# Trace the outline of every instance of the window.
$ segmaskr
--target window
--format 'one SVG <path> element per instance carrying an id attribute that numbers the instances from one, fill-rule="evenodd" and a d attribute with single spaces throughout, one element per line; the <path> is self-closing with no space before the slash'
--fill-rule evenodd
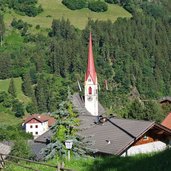
<path id="1" fill-rule="evenodd" d="M 33 128 L 32 124 L 31 126 L 30 124 L 30 128 Z"/>
<path id="2" fill-rule="evenodd" d="M 89 94 L 92 94 L 92 88 L 90 86 L 88 90 Z"/>
<path id="3" fill-rule="evenodd" d="M 39 132 L 35 132 L 36 136 L 38 133 Z"/>
<path id="4" fill-rule="evenodd" d="M 35 128 L 38 128 L 38 125 L 35 125 Z"/>
<path id="5" fill-rule="evenodd" d="M 146 135 L 144 135 L 143 140 L 148 140 L 148 136 Z"/>
<path id="6" fill-rule="evenodd" d="M 91 82 L 91 79 L 88 79 L 88 82 Z"/>

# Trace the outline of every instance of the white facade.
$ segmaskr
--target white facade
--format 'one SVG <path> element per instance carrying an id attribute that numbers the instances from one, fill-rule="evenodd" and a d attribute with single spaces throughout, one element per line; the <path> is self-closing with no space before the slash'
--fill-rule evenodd
<path id="1" fill-rule="evenodd" d="M 43 123 L 36 121 L 38 120 L 33 119 L 32 120 L 25 124 L 25 128 L 26 132 L 31 133 L 33 133 L 31 134 L 35 137 L 33 138 L 36 138 L 41 135 L 48 130 L 48 121 L 42 122 Z"/>
<path id="2" fill-rule="evenodd" d="M 138 154 L 147 153 L 155 152 L 160 151 L 161 151 L 167 148 L 167 145 L 164 143 L 160 141 L 155 141 L 157 142 L 152 142 L 145 144 L 138 145 L 130 147 L 126 152 L 121 155 L 122 156 L 130 156 Z"/>
<path id="3" fill-rule="evenodd" d="M 94 116 L 98 116 L 98 92 L 97 77 L 96 78 L 96 83 L 94 83 L 90 75 L 89 76 L 88 78 L 85 82 L 85 108 Z"/>

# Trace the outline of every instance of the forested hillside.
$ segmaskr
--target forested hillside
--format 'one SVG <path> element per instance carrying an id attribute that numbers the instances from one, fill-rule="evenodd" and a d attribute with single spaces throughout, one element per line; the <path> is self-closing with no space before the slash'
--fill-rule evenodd
<path id="1" fill-rule="evenodd" d="M 119 18 L 116 22 L 106 21 L 94 21 L 90 19 L 85 29 L 79 30 L 75 28 L 71 25 L 69 20 L 62 19 L 58 20 L 53 20 L 52 25 L 46 35 L 40 31 L 38 34 L 28 32 L 29 26 L 28 24 L 18 20 L 13 21 L 12 28 L 12 32 L 5 33 L 5 30 L 9 30 L 4 26 L 3 16 L 0 20 L 1 39 L 0 56 L 0 79 L 21 77 L 23 81 L 23 90 L 24 94 L 33 100 L 23 107 L 30 113 L 39 112 L 52 112 L 56 110 L 61 101 L 66 99 L 68 88 L 73 92 L 78 90 L 77 81 L 78 79 L 83 87 L 87 58 L 87 50 L 88 36 L 91 28 L 93 39 L 93 48 L 100 87 L 100 100 L 104 106 L 108 108 L 110 112 L 116 112 L 120 115 L 126 117 L 133 116 L 129 114 L 133 98 L 137 98 L 143 100 L 156 100 L 163 96 L 167 96 L 171 94 L 171 75 L 170 71 L 171 63 L 171 51 L 170 47 L 171 41 L 171 33 L 170 10 L 165 0 L 164 4 L 156 2 L 152 3 L 148 2 L 144 3 L 133 1 L 130 6 L 138 7 L 132 9 L 138 9 L 132 12 L 133 16 L 131 19 Z M 14 42 L 19 38 L 19 43 L 12 46 L 4 36 L 7 35 L 18 35 Z M 158 16 L 154 13 L 159 7 L 166 10 Z M 123 2 L 119 1 L 121 5 L 127 9 L 127 1 Z M 156 109 L 158 105 L 155 101 L 150 103 Z M 108 91 L 104 85 L 104 80 L 107 80 L 108 86 Z M 150 106 L 148 102 L 144 102 L 144 106 Z M 143 5 L 150 6 L 148 11 Z M 149 117 L 141 116 L 142 119 L 149 119 Z M 136 94 L 136 97 L 132 97 L 132 94 Z M 156 119 L 154 116 L 150 119 Z"/>

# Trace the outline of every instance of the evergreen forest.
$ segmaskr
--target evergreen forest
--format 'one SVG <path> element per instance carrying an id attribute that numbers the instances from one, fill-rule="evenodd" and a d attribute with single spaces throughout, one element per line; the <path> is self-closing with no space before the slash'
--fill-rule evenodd
<path id="1" fill-rule="evenodd" d="M 100 95 L 99 99 L 104 106 L 111 112 L 115 112 L 122 117 L 128 117 L 129 110 L 132 104 L 131 100 L 137 98 L 143 101 L 157 100 L 164 96 L 169 96 L 171 93 L 170 83 L 171 85 L 171 75 L 170 71 L 171 59 L 171 52 L 170 47 L 171 37 L 171 33 L 169 9 L 166 10 L 165 4 L 159 3 L 154 4 L 146 2 L 146 9 L 145 3 L 141 4 L 132 3 L 136 6 L 131 19 L 119 18 L 116 22 L 106 21 L 95 21 L 90 19 L 85 29 L 79 30 L 70 24 L 70 20 L 53 20 L 51 27 L 46 35 L 41 33 L 33 34 L 27 31 L 29 28 L 29 24 L 16 19 L 11 24 L 14 30 L 20 34 L 23 42 L 18 46 L 11 47 L 3 40 L 3 36 L 6 35 L 4 22 L 2 15 L 0 19 L 1 39 L 0 68 L 0 79 L 6 79 L 10 78 L 21 77 L 23 81 L 22 89 L 25 95 L 31 98 L 30 102 L 24 107 L 29 113 L 42 112 L 53 112 L 58 108 L 58 104 L 67 97 L 67 90 L 69 86 L 72 92 L 79 91 L 77 81 L 80 81 L 83 88 L 84 82 L 84 77 L 87 60 L 87 47 L 90 28 L 93 36 L 93 48 L 100 89 L 99 93 Z M 159 17 L 154 14 L 159 7 L 165 10 Z M 108 88 L 103 84 L 107 79 Z M 9 92 L 15 98 L 14 92 Z M 148 9 L 150 5 L 152 6 L 149 13 Z M 155 106 L 158 106 L 154 102 L 150 102 Z M 143 105 L 148 107 L 148 104 Z"/>

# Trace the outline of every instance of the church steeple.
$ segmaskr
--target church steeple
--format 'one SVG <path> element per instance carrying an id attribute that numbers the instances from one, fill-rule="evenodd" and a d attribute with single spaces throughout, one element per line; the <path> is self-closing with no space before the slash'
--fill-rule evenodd
<path id="1" fill-rule="evenodd" d="M 85 82 L 89 76 L 91 77 L 94 83 L 96 83 L 96 77 L 97 79 L 96 70 L 94 64 L 93 50 L 92 43 L 92 38 L 91 31 L 89 37 L 89 41 L 88 56 L 88 62 L 87 69 L 85 77 Z"/>
<path id="2" fill-rule="evenodd" d="M 90 31 L 89 39 L 88 56 L 88 61 L 87 68 L 85 76 L 85 107 L 93 116 L 97 116 L 98 114 L 98 93 L 97 78 L 96 69 L 95 69 L 93 53 L 92 40 L 92 36 Z"/>

